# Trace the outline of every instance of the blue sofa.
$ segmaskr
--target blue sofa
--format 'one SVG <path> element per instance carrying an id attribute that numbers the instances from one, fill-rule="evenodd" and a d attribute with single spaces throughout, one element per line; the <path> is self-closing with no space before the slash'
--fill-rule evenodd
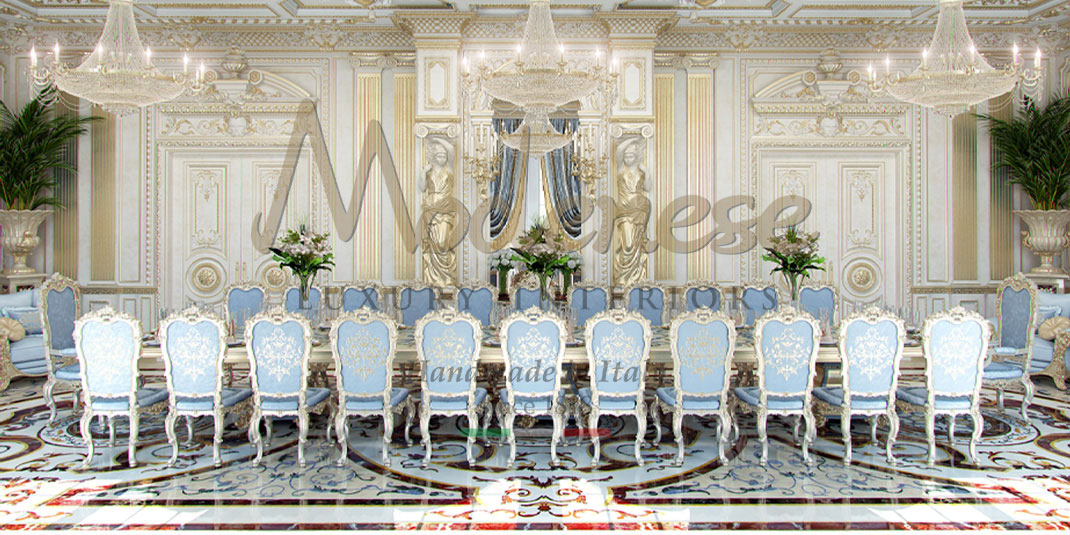
<path id="1" fill-rule="evenodd" d="M 6 337 L 0 336 L 0 381 L 0 391 L 6 390 L 12 379 L 24 376 L 47 376 L 46 352 L 42 333 L 27 334 L 25 338 L 15 342 L 9 342 Z M 30 289 L 11 294 L 0 295 L 0 312 L 8 308 L 19 308 L 32 307 L 39 308 L 39 292 L 35 289 Z"/>
<path id="2" fill-rule="evenodd" d="M 1055 342 L 1042 339 L 1034 333 L 1033 337 L 1032 356 L 1030 368 L 1030 373 L 1040 373 L 1049 367 L 1052 363 Z M 1042 312 L 1044 307 L 1058 307 L 1058 315 L 1070 318 L 1070 294 L 1056 294 L 1041 290 L 1038 294 L 1038 325 L 1043 321 Z M 1064 367 L 1070 367 L 1070 350 L 1059 356 Z M 1064 388 L 1062 384 L 1057 387 Z M 1060 365 L 1056 361 L 1055 366 Z"/>

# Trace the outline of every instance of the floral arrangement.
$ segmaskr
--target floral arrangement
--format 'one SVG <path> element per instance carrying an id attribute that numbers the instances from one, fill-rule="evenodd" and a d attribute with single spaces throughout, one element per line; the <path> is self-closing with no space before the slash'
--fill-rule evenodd
<path id="1" fill-rule="evenodd" d="M 772 273 L 780 272 L 784 274 L 790 284 L 791 296 L 792 301 L 797 300 L 800 283 L 810 276 L 810 272 L 816 270 L 825 270 L 821 265 L 827 260 L 817 255 L 818 233 L 810 233 L 800 232 L 792 225 L 783 236 L 772 236 L 769 241 L 772 246 L 764 248 L 769 254 L 762 255 L 762 259 L 777 264 Z"/>
<path id="2" fill-rule="evenodd" d="M 512 255 L 507 252 L 503 251 L 494 254 L 489 258 L 490 267 L 497 271 L 497 280 L 499 288 L 499 293 L 505 294 L 508 288 L 507 279 L 509 271 L 518 267 L 512 259 Z"/>
<path id="3" fill-rule="evenodd" d="M 299 279 L 302 302 L 307 301 L 310 287 L 315 276 L 321 270 L 329 271 L 334 267 L 333 254 L 330 249 L 329 233 L 316 234 L 302 225 L 297 230 L 292 229 L 288 230 L 281 240 L 276 241 L 277 245 L 268 249 L 274 254 L 273 260 L 279 262 L 281 267 L 289 268 L 295 276 Z"/>
<path id="4" fill-rule="evenodd" d="M 564 292 L 567 293 L 571 276 L 581 265 L 580 257 L 575 253 L 571 253 L 565 250 L 566 243 L 563 237 L 552 232 L 544 220 L 536 220 L 526 232 L 517 239 L 518 247 L 511 248 L 514 254 L 510 256 L 513 267 L 534 273 L 538 276 L 541 290 L 544 296 L 548 296 L 547 281 L 556 272 L 560 272 L 564 275 L 565 283 Z"/>

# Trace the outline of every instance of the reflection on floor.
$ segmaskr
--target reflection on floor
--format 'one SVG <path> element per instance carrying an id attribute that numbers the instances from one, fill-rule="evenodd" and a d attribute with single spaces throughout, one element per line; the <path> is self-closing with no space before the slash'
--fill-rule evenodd
<path id="1" fill-rule="evenodd" d="M 325 418 L 313 417 L 306 468 L 297 467 L 295 427 L 280 420 L 261 467 L 250 465 L 255 450 L 246 443 L 245 433 L 229 425 L 224 435 L 222 468 L 212 467 L 210 419 L 198 420 L 194 445 L 183 448 L 176 467 L 164 467 L 171 452 L 162 430 L 162 415 L 143 416 L 137 469 L 127 468 L 124 429 L 120 425 L 116 446 L 107 447 L 107 434 L 96 428 L 97 451 L 91 472 L 77 471 L 85 452 L 67 394 L 57 424 L 48 428 L 40 381 L 21 379 L 0 397 L 0 525 L 10 528 L 48 528 L 327 529 L 437 529 L 460 528 L 525 529 L 755 529 L 1070 528 L 1070 402 L 1045 379 L 1041 379 L 1030 425 L 1015 417 L 1018 395 L 1009 395 L 1007 415 L 996 412 L 993 392 L 985 391 L 985 427 L 977 466 L 965 459 L 970 425 L 961 419 L 953 448 L 946 445 L 946 429 L 940 420 L 937 465 L 926 466 L 924 427 L 919 415 L 905 415 L 895 452 L 900 463 L 888 466 L 883 457 L 884 428 L 876 445 L 870 442 L 868 424 L 856 419 L 854 465 L 843 466 L 838 419 L 833 418 L 820 430 L 813 468 L 805 467 L 786 421 L 772 420 L 769 467 L 760 468 L 753 419 L 744 419 L 725 466 L 717 461 L 714 421 L 685 419 L 687 455 L 683 468 L 669 465 L 676 451 L 669 431 L 660 446 L 644 448 L 645 467 L 637 467 L 633 458 L 634 421 L 603 417 L 612 436 L 603 439 L 601 465 L 592 470 L 590 442 L 559 447 L 563 467 L 550 468 L 547 432 L 540 423 L 519 438 L 516 469 L 505 470 L 508 447 L 476 441 L 476 467 L 466 466 L 463 439 L 454 418 L 433 421 L 434 457 L 430 469 L 420 469 L 421 445 L 406 447 L 400 430 L 395 434 L 391 468 L 379 463 L 379 421 L 352 419 L 347 464 L 336 467 L 337 445 L 323 441 Z"/>

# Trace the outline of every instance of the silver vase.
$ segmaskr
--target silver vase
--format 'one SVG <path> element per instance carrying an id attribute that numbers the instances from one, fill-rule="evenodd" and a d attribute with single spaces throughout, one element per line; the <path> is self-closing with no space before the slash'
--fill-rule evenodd
<path id="1" fill-rule="evenodd" d="M 1052 275 L 1064 275 L 1066 271 L 1054 265 L 1054 258 L 1070 245 L 1070 238 L 1067 234 L 1067 227 L 1070 222 L 1070 210 L 1018 210 L 1014 211 L 1029 227 L 1029 231 L 1022 231 L 1024 245 L 1041 258 L 1041 264 L 1032 269 L 1030 273 Z"/>
<path id="2" fill-rule="evenodd" d="M 0 227 L 3 233 L 2 242 L 3 247 L 12 256 L 12 266 L 1 272 L 6 275 L 34 274 L 35 270 L 26 265 L 26 258 L 39 246 L 41 241 L 38 235 L 38 226 L 53 212 L 49 210 L 0 210 Z"/>

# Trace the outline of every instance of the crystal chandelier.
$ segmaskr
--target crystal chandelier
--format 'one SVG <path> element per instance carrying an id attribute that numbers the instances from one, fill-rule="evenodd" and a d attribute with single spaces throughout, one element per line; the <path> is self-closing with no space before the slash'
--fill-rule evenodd
<path id="1" fill-rule="evenodd" d="M 204 88 L 205 72 L 203 62 L 195 73 L 190 73 L 188 57 L 184 57 L 182 74 L 164 75 L 152 65 L 151 50 L 142 44 L 135 23 L 132 4 L 134 0 L 109 0 L 109 8 L 104 28 L 95 48 L 79 66 L 73 67 L 61 61 L 59 43 L 57 42 L 49 65 L 39 65 L 36 49 L 31 47 L 30 58 L 33 83 L 38 86 L 53 83 L 62 91 L 87 100 L 102 107 L 106 111 L 120 115 L 135 111 L 139 108 L 174 99 L 186 91 L 199 91 Z"/>
<path id="2" fill-rule="evenodd" d="M 922 64 L 909 75 L 891 74 L 890 59 L 885 59 L 885 73 L 878 77 L 870 65 L 869 70 L 870 87 L 875 91 L 886 91 L 897 99 L 931 108 L 939 113 L 952 117 L 966 111 L 972 106 L 1011 91 L 1020 81 L 1027 87 L 1036 88 L 1041 78 L 1041 51 L 1037 49 L 1033 68 L 1024 68 L 1019 59 L 1017 44 L 1014 48 L 1012 65 L 995 69 L 979 54 L 967 28 L 961 0 L 939 0 L 939 14 L 935 34 L 929 47 L 922 51 Z"/>
<path id="3" fill-rule="evenodd" d="M 595 63 L 581 68 L 571 68 L 565 59 L 564 48 L 558 41 L 550 12 L 549 0 L 532 0 L 522 42 L 518 47 L 518 58 L 493 72 L 485 63 L 481 64 L 475 76 L 479 89 L 494 98 L 516 105 L 525 113 L 520 125 L 511 133 L 502 133 L 499 139 L 507 146 L 536 155 L 563 147 L 572 141 L 572 133 L 556 131 L 549 119 L 550 114 L 565 104 L 587 97 L 597 90 L 610 88 L 616 77 L 601 62 L 601 50 Z"/>

